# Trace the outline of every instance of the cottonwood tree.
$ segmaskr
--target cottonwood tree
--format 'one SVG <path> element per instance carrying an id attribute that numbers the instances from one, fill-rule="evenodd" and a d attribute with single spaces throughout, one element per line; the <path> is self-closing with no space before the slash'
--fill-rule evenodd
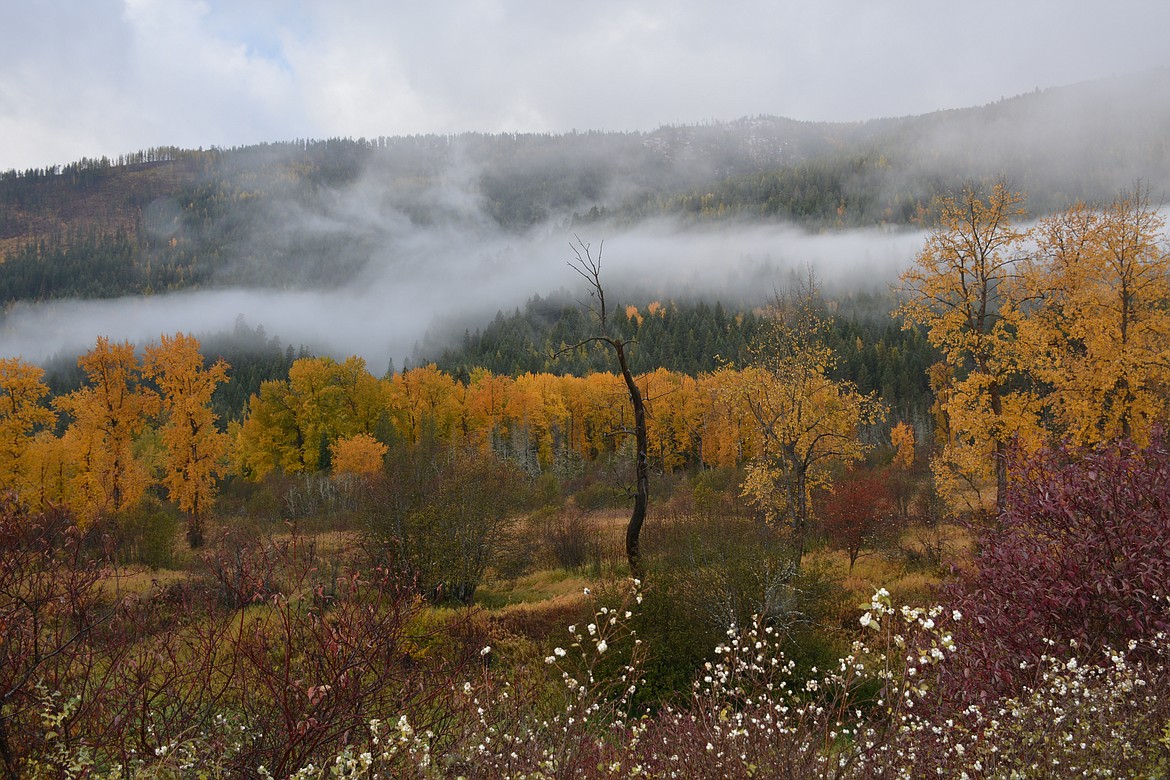
<path id="1" fill-rule="evenodd" d="M 134 441 L 147 425 L 148 416 L 158 411 L 159 399 L 155 392 L 144 385 L 133 345 L 128 342 L 114 343 L 105 337 L 99 337 L 93 350 L 78 358 L 78 363 L 87 376 L 87 384 L 76 391 L 56 399 L 54 403 L 74 419 L 65 438 L 74 467 L 71 502 L 81 522 L 90 522 L 104 515 L 133 507 L 141 498 L 149 481 L 148 469 L 133 452 Z"/>
<path id="2" fill-rule="evenodd" d="M 731 402 L 745 405 L 762 441 L 762 452 L 749 462 L 743 489 L 744 495 L 773 521 L 787 523 L 792 531 L 795 566 L 800 567 L 811 518 L 811 498 L 813 490 L 830 485 L 833 466 L 857 461 L 867 449 L 860 437 L 860 427 L 881 418 L 885 411 L 873 397 L 860 394 L 852 384 L 830 378 L 835 356 L 822 338 L 827 324 L 820 315 L 815 283 L 791 297 L 778 299 L 763 340 L 757 344 L 753 364 L 736 373 L 726 369 Z"/>
<path id="3" fill-rule="evenodd" d="M 213 502 L 217 491 L 217 479 L 226 469 L 225 459 L 229 445 L 229 438 L 216 427 L 217 418 L 210 408 L 211 398 L 217 386 L 227 380 L 228 365 L 223 359 L 206 368 L 198 339 L 178 332 L 174 337 L 163 335 L 160 344 L 146 347 L 143 374 L 154 379 L 161 393 L 161 407 L 167 418 L 160 433 L 166 449 L 164 482 L 171 498 L 188 517 L 187 538 L 192 549 L 203 545 L 203 518 Z"/>
<path id="4" fill-rule="evenodd" d="M 975 487 L 984 476 L 994 477 L 996 508 L 1002 512 L 1007 484 L 1007 447 L 1015 436 L 1029 426 L 1028 419 L 1038 406 L 1032 394 L 1010 391 L 1011 383 L 1022 373 L 1013 320 L 1019 305 L 1016 266 L 1025 234 L 1014 225 L 1023 215 L 1022 198 L 999 181 L 986 197 L 973 187 L 966 188 L 959 197 L 941 198 L 939 223 L 916 258 L 914 265 L 900 276 L 905 302 L 894 314 L 903 317 L 907 326 L 918 324 L 927 327 L 931 344 L 941 350 L 948 369 L 945 385 L 935 389 L 945 392 L 943 408 L 951 435 L 934 467 L 941 485 L 956 497 L 962 482 Z"/>
<path id="5" fill-rule="evenodd" d="M 592 303 L 587 307 L 596 322 L 597 334 L 563 351 L 569 351 L 589 343 L 602 343 L 613 351 L 628 392 L 634 418 L 635 450 L 635 502 L 627 527 L 625 539 L 627 558 L 632 575 L 638 578 L 642 573 L 642 562 L 640 544 L 640 534 L 647 512 L 649 492 L 648 444 L 645 400 L 630 369 L 626 349 L 632 342 L 616 336 L 611 328 L 601 277 L 603 243 L 599 246 L 595 257 L 590 244 L 577 237 L 570 245 L 574 254 L 568 265 L 587 282 Z"/>
<path id="6" fill-rule="evenodd" d="M 396 411 L 391 384 L 371 376 L 362 358 L 350 357 L 340 364 L 329 358 L 300 358 L 291 365 L 288 380 L 270 380 L 262 383 L 259 392 L 250 399 L 248 416 L 236 435 L 234 456 L 239 470 L 250 478 L 259 479 L 275 468 L 287 473 L 313 473 L 327 466 L 333 442 L 340 438 L 373 433 L 384 417 Z"/>
<path id="7" fill-rule="evenodd" d="M 333 476 L 348 475 L 359 477 L 368 476 L 378 473 L 382 468 L 388 447 L 368 433 L 360 433 L 350 437 L 338 438 L 331 446 Z"/>
<path id="8" fill-rule="evenodd" d="M 1082 445 L 1123 437 L 1147 442 L 1152 424 L 1167 417 L 1166 387 L 1170 386 L 1170 259 L 1164 236 L 1165 220 L 1140 190 L 1121 197 L 1101 210 L 1080 204 L 1041 221 L 1036 230 L 1036 254 L 1028 263 L 1026 276 L 1031 294 L 1040 302 L 1020 331 L 1030 348 L 1029 366 L 1052 389 L 1047 402 L 1059 433 Z"/>
<path id="9" fill-rule="evenodd" d="M 33 440 L 32 435 L 39 429 L 51 426 L 57 421 L 55 413 L 41 402 L 50 393 L 43 380 L 44 371 L 39 367 L 24 362 L 18 358 L 0 358 L 0 484 L 24 493 L 33 485 L 27 456 Z"/>

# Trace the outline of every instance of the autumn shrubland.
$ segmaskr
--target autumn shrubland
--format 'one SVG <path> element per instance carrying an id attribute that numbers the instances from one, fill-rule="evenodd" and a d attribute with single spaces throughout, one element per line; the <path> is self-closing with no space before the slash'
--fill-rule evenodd
<path id="1" fill-rule="evenodd" d="M 936 351 L 930 413 L 917 417 L 846 375 L 826 303 L 811 282 L 776 298 L 738 362 L 698 376 L 659 369 L 634 377 L 645 401 L 652 494 L 637 573 L 624 553 L 635 458 L 628 387 L 617 373 L 449 373 L 429 364 L 378 378 L 360 360 L 304 356 L 258 387 L 242 420 L 218 420 L 211 399 L 232 374 L 224 361 L 203 359 L 197 339 L 180 333 L 140 349 L 101 338 L 79 361 L 83 383 L 53 395 L 40 368 L 6 357 L 0 369 L 0 767 L 6 777 L 971 777 L 1164 776 L 1170 767 L 1170 560 L 1167 338 L 1170 328 L 1164 223 L 1139 192 L 1097 208 L 1079 206 L 1023 229 L 1020 197 L 999 185 L 939 202 L 940 223 L 904 277 L 899 321 L 923 331 Z M 625 311 L 640 327 L 669 308 Z"/>

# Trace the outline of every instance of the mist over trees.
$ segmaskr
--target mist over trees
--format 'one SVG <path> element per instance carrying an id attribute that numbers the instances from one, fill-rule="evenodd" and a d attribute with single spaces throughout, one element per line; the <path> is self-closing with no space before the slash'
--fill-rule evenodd
<path id="1" fill-rule="evenodd" d="M 0 302 L 110 297 L 238 286 L 313 289 L 336 287 L 358 279 L 372 261 L 401 253 L 418 230 L 516 234 L 541 226 L 632 225 L 647 219 L 786 221 L 817 230 L 882 226 L 922 226 L 936 196 L 957 194 L 965 183 L 1003 176 L 1029 196 L 1033 215 L 1063 208 L 1075 201 L 1103 202 L 1140 177 L 1159 195 L 1170 178 L 1168 75 L 1157 72 L 1133 79 L 1048 90 L 973 109 L 859 123 L 811 123 L 764 116 L 698 126 L 666 126 L 650 132 L 581 132 L 562 135 L 512 133 L 287 141 L 229 149 L 189 150 L 162 148 L 50 168 L 0 173 Z"/>

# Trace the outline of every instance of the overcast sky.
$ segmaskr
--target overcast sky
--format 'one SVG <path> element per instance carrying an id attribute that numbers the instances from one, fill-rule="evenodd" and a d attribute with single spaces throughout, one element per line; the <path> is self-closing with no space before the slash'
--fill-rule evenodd
<path id="1" fill-rule="evenodd" d="M 978 105 L 1031 90 L 1170 65 L 1170 3 L 1163 0 L 984 0 L 959 4 L 931 0 L 679 0 L 559 2 L 548 0 L 28 0 L 6 3 L 0 33 L 0 170 L 41 166 L 165 145 L 208 147 L 302 138 L 480 131 L 652 130 L 661 125 L 772 114 L 807 120 L 853 120 Z"/>

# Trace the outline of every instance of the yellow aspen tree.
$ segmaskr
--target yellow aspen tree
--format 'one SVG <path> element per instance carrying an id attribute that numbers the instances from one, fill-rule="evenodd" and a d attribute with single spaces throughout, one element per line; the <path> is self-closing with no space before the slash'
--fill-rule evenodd
<path id="1" fill-rule="evenodd" d="M 658 461 L 667 472 L 698 462 L 697 451 L 698 435 L 701 428 L 702 415 L 695 380 L 682 374 L 660 368 L 637 379 L 646 403 L 647 419 L 647 434 L 650 456 Z"/>
<path id="2" fill-rule="evenodd" d="M 389 403 L 392 420 L 405 441 L 411 444 L 419 444 L 426 440 L 449 441 L 458 419 L 458 411 L 454 403 L 454 379 L 432 364 L 397 373 L 391 381 Z"/>
<path id="3" fill-rule="evenodd" d="M 333 426 L 339 435 L 350 436 L 361 433 L 373 436 L 378 430 L 383 418 L 387 415 L 388 389 L 386 383 L 370 374 L 365 359 L 355 356 L 351 356 L 335 366 L 334 380 L 338 390 L 338 410 L 341 418 Z"/>
<path id="4" fill-rule="evenodd" d="M 811 494 L 815 489 L 829 486 L 834 465 L 850 463 L 862 457 L 867 448 L 860 438 L 860 426 L 879 420 L 885 412 L 873 397 L 861 395 L 849 382 L 835 381 L 828 375 L 835 362 L 831 349 L 823 342 L 826 323 L 819 314 L 815 286 L 811 284 L 789 300 L 779 300 L 762 343 L 758 345 L 753 363 L 739 372 L 731 390 L 746 407 L 762 439 L 763 451 L 748 463 L 742 494 L 766 513 L 770 520 L 787 523 L 792 531 L 796 566 L 800 566 L 811 518 Z"/>
<path id="5" fill-rule="evenodd" d="M 363 478 L 377 473 L 382 469 L 383 461 L 390 448 L 367 433 L 359 433 L 352 436 L 339 438 L 331 444 L 332 458 L 332 471 L 335 476 L 351 475 Z"/>
<path id="6" fill-rule="evenodd" d="M 483 368 L 472 369 L 465 399 L 464 408 L 472 441 L 484 454 L 502 451 L 502 445 L 507 436 L 506 409 L 508 398 L 512 388 L 511 377 L 495 375 Z"/>
<path id="7" fill-rule="evenodd" d="M 1123 196 L 1099 211 L 1081 204 L 1041 221 L 1036 230 L 1037 253 L 1028 273 L 1031 291 L 1042 302 L 1030 318 L 1027 334 L 1032 348 L 1030 361 L 1039 377 L 1052 387 L 1050 405 L 1059 433 L 1084 446 L 1117 437 L 1130 437 L 1146 445 L 1152 424 L 1167 419 L 1170 369 L 1170 258 L 1165 241 L 1165 220 L 1140 191 Z"/>
<path id="8" fill-rule="evenodd" d="M 659 464 L 664 472 L 671 472 L 682 463 L 677 451 L 677 446 L 673 439 L 674 428 L 672 424 L 675 413 L 672 403 L 675 389 L 670 372 L 662 367 L 652 372 L 640 375 L 636 379 L 646 406 L 647 448 L 648 457 Z"/>
<path id="9" fill-rule="evenodd" d="M 538 452 L 544 432 L 547 428 L 547 421 L 544 408 L 534 374 L 528 373 L 514 378 L 507 400 L 506 413 L 510 435 L 507 447 L 509 458 L 529 472 L 537 471 L 540 467 Z"/>
<path id="10" fill-rule="evenodd" d="M 12 489 L 25 501 L 31 500 L 29 493 L 34 492 L 36 481 L 26 457 L 34 434 L 55 424 L 57 415 L 42 402 L 50 391 L 43 381 L 44 371 L 40 367 L 26 363 L 18 358 L 0 358 L 0 489 Z"/>
<path id="11" fill-rule="evenodd" d="M 700 445 L 703 463 L 709 466 L 728 468 L 753 457 L 761 452 L 760 438 L 754 426 L 749 424 L 750 412 L 741 394 L 736 389 L 739 385 L 739 372 L 729 367 L 724 367 L 712 373 L 704 374 L 698 381 L 699 391 L 704 400 Z"/>
<path id="12" fill-rule="evenodd" d="M 76 391 L 56 399 L 54 403 L 74 420 L 66 436 L 75 471 L 71 500 L 80 522 L 85 523 L 131 508 L 140 500 L 150 480 L 148 472 L 133 452 L 134 441 L 145 429 L 149 417 L 158 411 L 158 398 L 154 391 L 143 385 L 134 346 L 128 342 L 112 343 L 107 337 L 99 337 L 94 349 L 78 358 L 78 363 L 87 376 L 87 384 Z"/>
<path id="13" fill-rule="evenodd" d="M 891 442 L 895 450 L 895 454 L 892 462 L 895 468 L 908 471 L 913 465 L 915 457 L 915 437 L 914 430 L 908 423 L 900 422 L 891 429 Z"/>
<path id="14" fill-rule="evenodd" d="M 296 419 L 296 426 L 301 438 L 299 471 L 314 473 L 325 467 L 331 441 L 343 431 L 342 395 L 338 380 L 338 364 L 329 357 L 300 358 L 290 366 L 288 383 L 290 394 L 289 401 Z"/>
<path id="15" fill-rule="evenodd" d="M 1010 381 L 1021 373 L 1014 326 L 1016 265 L 1025 234 L 1014 226 L 1023 215 L 1022 198 L 999 182 L 986 197 L 970 186 L 957 198 L 941 198 L 939 224 L 932 232 L 912 267 L 900 275 L 905 301 L 894 315 L 904 317 L 907 325 L 920 324 L 927 328 L 930 342 L 941 351 L 953 374 L 945 411 L 952 434 L 935 466 L 935 475 L 977 482 L 991 478 L 996 486 L 996 508 L 1002 510 L 1007 482 L 1006 449 L 1015 435 L 1029 424 L 1025 418 L 1036 409 L 1035 398 L 1021 396 L 1005 406 Z"/>
<path id="16" fill-rule="evenodd" d="M 675 452 L 671 456 L 673 468 L 701 464 L 701 436 L 704 414 L 702 399 L 697 380 L 693 377 L 673 371 L 668 378 L 671 386 L 669 393 L 669 417 L 668 425 Z"/>
<path id="17" fill-rule="evenodd" d="M 217 418 L 210 406 L 212 396 L 218 386 L 227 380 L 229 365 L 220 359 L 208 368 L 200 351 L 199 341 L 192 336 L 179 333 L 172 337 L 162 335 L 160 344 L 146 347 L 143 371 L 158 387 L 165 419 L 161 433 L 165 449 L 163 482 L 171 498 L 188 517 L 187 537 L 191 548 L 202 547 L 204 518 L 211 507 L 217 493 L 217 480 L 226 470 L 226 457 L 229 445 L 228 437 L 216 427 Z"/>
<path id="18" fill-rule="evenodd" d="M 616 451 L 626 438 L 625 434 L 633 432 L 633 413 L 627 401 L 628 393 L 622 377 L 611 372 L 594 372 L 576 381 L 580 403 L 579 425 L 584 446 L 582 453 L 587 459 L 594 459 Z"/>
<path id="19" fill-rule="evenodd" d="M 276 468 L 288 474 L 305 471 L 305 433 L 302 429 L 298 403 L 292 392 L 288 380 L 267 380 L 262 382 L 259 391 L 250 398 L 248 415 L 233 436 L 232 459 L 236 473 L 248 479 L 259 481 Z"/>
<path id="20" fill-rule="evenodd" d="M 541 454 L 547 467 L 553 465 L 568 449 L 569 412 L 567 400 L 572 385 L 581 381 L 578 377 L 553 375 L 545 371 L 537 375 L 537 386 L 545 411 L 544 415 L 547 422 L 546 434 L 541 444 Z"/>
<path id="21" fill-rule="evenodd" d="M 396 398 L 409 400 L 394 387 L 402 385 L 397 376 L 391 383 L 374 377 L 367 369 L 364 359 L 352 355 L 340 364 L 328 357 L 300 358 L 291 365 L 288 380 L 270 380 L 262 383 L 259 392 L 250 399 L 248 416 L 233 438 L 233 461 L 238 472 L 252 479 L 260 479 L 275 468 L 287 473 L 312 473 L 327 467 L 333 441 L 363 432 L 372 435 L 383 428 L 383 420 L 401 423 L 395 416 Z"/>
<path id="22" fill-rule="evenodd" d="M 23 454 L 25 472 L 28 479 L 28 490 L 22 497 L 35 511 L 44 511 L 55 505 L 68 505 L 71 494 L 71 487 L 75 474 L 67 439 L 55 436 L 51 431 L 43 430 L 33 436 Z"/>

